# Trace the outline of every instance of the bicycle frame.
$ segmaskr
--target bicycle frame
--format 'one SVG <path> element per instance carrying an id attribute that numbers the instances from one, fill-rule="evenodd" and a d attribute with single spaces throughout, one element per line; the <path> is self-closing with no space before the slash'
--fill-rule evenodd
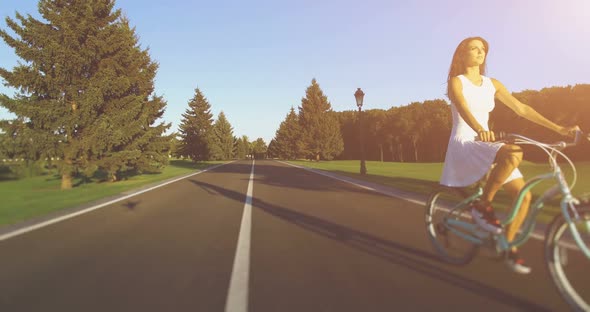
<path id="1" fill-rule="evenodd" d="M 560 194 L 563 196 L 560 202 L 561 211 L 568 225 L 568 227 L 576 243 L 580 248 L 586 257 L 590 258 L 590 250 L 582 240 L 579 232 L 570 215 L 570 211 L 574 213 L 576 219 L 580 219 L 573 205 L 580 202 L 572 195 L 570 186 L 567 182 L 561 169 L 556 160 L 556 149 L 553 148 L 549 156 L 550 163 L 553 168 L 553 172 L 536 176 L 528 181 L 520 192 L 515 202 L 511 213 L 507 219 L 502 222 L 504 226 L 512 222 L 518 213 L 524 197 L 527 192 L 539 183 L 545 180 L 554 179 L 557 183 L 548 190 L 532 205 L 527 215 L 523 226 L 524 230 L 511 243 L 507 243 L 505 239 L 505 235 L 500 235 L 503 239 L 500 241 L 502 250 L 521 245 L 529 239 L 534 227 L 537 215 L 543 207 L 545 202 Z M 521 136 L 517 136 L 526 143 L 535 142 Z M 586 230 L 590 230 L 590 221 L 585 221 Z M 557 144 L 560 146 L 566 147 L 568 144 Z M 545 148 L 551 147 L 545 144 Z M 575 141 L 579 141 L 577 137 Z"/>
<path id="2" fill-rule="evenodd" d="M 536 217 L 540 212 L 544 206 L 545 202 L 566 191 L 555 185 L 548 190 L 531 205 L 523 224 L 521 227 L 522 232 L 518 234 L 512 242 L 508 243 L 505 238 L 505 235 L 501 235 L 504 239 L 499 241 L 502 243 L 500 245 L 502 250 L 507 250 L 512 247 L 517 247 L 525 243 L 530 237 L 530 235 L 534 230 L 536 222 Z M 542 174 L 534 177 L 527 181 L 518 196 L 512 207 L 511 212 L 502 222 L 503 226 L 512 223 L 520 210 L 521 205 L 526 193 L 543 181 L 555 179 L 562 175 L 561 171 L 558 166 L 557 169 L 552 173 Z M 569 193 L 569 188 L 567 190 Z"/>
<path id="3" fill-rule="evenodd" d="M 574 213 L 575 218 L 580 219 L 572 204 L 579 204 L 579 201 L 571 194 L 571 190 L 556 159 L 556 148 L 549 145 L 539 143 L 521 136 L 513 135 L 517 138 L 522 140 L 526 144 L 532 144 L 542 148 L 551 148 L 552 151 L 549 156 L 550 163 L 553 168 L 553 172 L 539 175 L 534 177 L 527 181 L 515 200 L 510 213 L 502 222 L 503 226 L 512 223 L 519 211 L 525 196 L 529 191 L 541 182 L 548 180 L 555 180 L 556 184 L 549 189 L 531 205 L 521 228 L 522 232 L 518 234 L 512 242 L 508 242 L 504 233 L 494 236 L 498 243 L 499 248 L 503 251 L 522 245 L 530 238 L 530 234 L 534 231 L 536 221 L 536 217 L 544 206 L 545 202 L 561 194 L 562 198 L 560 202 L 561 211 L 567 223 L 571 233 L 576 243 L 584 253 L 586 257 L 590 258 L 590 250 L 583 241 L 577 228 L 570 214 L 570 211 Z M 457 235 L 473 243 L 483 245 L 485 237 L 491 237 L 490 233 L 484 231 L 474 224 L 449 218 L 445 220 L 445 227 Z M 482 195 L 483 191 L 481 186 L 476 193 L 466 198 L 450 210 L 449 215 L 457 212 L 460 213 L 467 207 L 470 202 Z M 590 232 L 590 220 L 584 223 L 586 230 Z M 458 228 L 468 231 L 468 233 L 459 230 Z"/>
<path id="4" fill-rule="evenodd" d="M 450 218 L 452 219 L 447 219 L 444 225 L 447 229 L 465 239 L 473 243 L 478 244 L 483 244 L 483 239 L 489 236 L 489 234 L 481 229 L 476 225 L 472 223 L 465 222 L 457 220 Z M 478 198 L 483 194 L 483 190 L 480 186 L 477 191 L 477 192 L 469 196 L 453 207 L 452 206 L 448 214 L 448 215 L 452 215 L 454 213 L 463 213 L 462 210 L 467 207 L 469 203 Z M 475 235 L 475 236 L 470 235 L 464 232 L 458 230 L 457 228 L 463 229 Z"/>

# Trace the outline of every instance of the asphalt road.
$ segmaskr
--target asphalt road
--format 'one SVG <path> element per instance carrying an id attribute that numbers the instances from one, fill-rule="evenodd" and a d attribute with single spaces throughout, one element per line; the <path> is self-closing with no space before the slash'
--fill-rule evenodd
<path id="1" fill-rule="evenodd" d="M 233 162 L 67 220 L 8 239 L 0 241 L 0 311 L 225 311 L 235 262 L 247 261 L 247 282 L 237 286 L 238 291 L 246 294 L 247 304 L 239 308 L 244 311 L 566 311 L 567 307 L 555 290 L 544 267 L 542 245 L 534 239 L 521 249 L 534 271 L 529 275 L 515 275 L 484 250 L 470 265 L 459 267 L 438 262 L 425 233 L 423 207 L 275 161 L 266 160 L 255 162 L 252 186 L 251 230 L 247 234 L 247 259 L 236 257 L 236 249 L 244 216 L 252 166 L 252 161 Z"/>

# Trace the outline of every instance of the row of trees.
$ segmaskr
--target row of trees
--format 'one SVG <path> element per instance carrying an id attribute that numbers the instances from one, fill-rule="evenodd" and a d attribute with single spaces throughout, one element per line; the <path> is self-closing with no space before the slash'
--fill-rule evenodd
<path id="1" fill-rule="evenodd" d="M 74 177 L 90 178 L 98 176 L 109 181 L 116 181 L 129 174 L 160 171 L 166 165 L 171 154 L 189 157 L 196 161 L 214 159 L 244 158 L 251 153 L 265 154 L 266 144 L 260 138 L 251 145 L 247 137 L 235 138 L 231 126 L 222 111 L 213 125 L 209 105 L 198 88 L 185 114 L 178 138 L 176 133 L 166 134 L 171 125 L 161 121 L 167 103 L 163 98 L 154 94 L 154 79 L 159 65 L 151 59 L 147 49 L 141 48 L 134 29 L 119 9 L 115 10 L 115 0 L 85 1 L 68 1 L 40 0 L 38 6 L 42 20 L 16 13 L 16 19 L 6 18 L 7 25 L 15 35 L 0 29 L 0 36 L 22 61 L 11 70 L 0 68 L 0 75 L 5 85 L 18 91 L 14 96 L 0 95 L 0 105 L 17 117 L 11 120 L 0 120 L 0 158 L 24 159 L 27 167 L 44 166 L 47 160 L 60 171 L 62 189 L 71 189 Z"/>
<path id="2" fill-rule="evenodd" d="M 313 79 L 311 84 L 306 90 L 306 95 L 302 99 L 298 114 L 296 114 L 293 107 L 276 132 L 275 138 L 270 142 L 268 151 L 270 157 L 276 157 L 288 159 L 293 159 L 305 157 L 311 159 L 322 159 L 331 160 L 341 154 L 344 149 L 344 144 L 338 120 L 337 113 L 332 110 L 331 106 L 316 80 L 317 79 Z"/>
<path id="3" fill-rule="evenodd" d="M 375 109 L 362 112 L 362 131 L 359 131 L 358 111 L 335 112 L 318 109 L 321 123 L 317 124 L 310 123 L 303 116 L 310 110 L 309 105 L 321 105 L 303 98 L 298 114 L 293 107 L 280 125 L 269 147 L 269 156 L 287 159 L 306 158 L 318 154 L 324 159 L 360 159 L 360 141 L 359 133 L 363 132 L 366 159 L 371 160 L 409 162 L 444 162 L 448 140 L 451 132 L 452 122 L 450 105 L 444 100 L 439 99 L 412 103 L 406 106 L 391 108 L 387 110 Z M 590 130 L 590 84 L 581 84 L 576 86 L 546 88 L 540 91 L 529 90 L 513 94 L 522 102 L 525 103 L 556 123 L 564 125 L 578 125 L 583 129 Z M 520 117 L 499 102 L 490 117 L 490 127 L 495 130 L 522 134 L 543 141 L 555 141 L 564 139 L 557 134 Z M 308 133 L 325 133 L 332 118 L 336 119 L 343 144 L 343 149 L 332 149 L 316 144 L 320 149 L 325 148 L 324 152 L 313 154 L 309 152 L 310 141 L 317 140 L 325 143 L 333 141 L 330 136 L 310 135 Z M 584 160 L 590 159 L 590 144 L 582 144 L 567 152 L 573 159 Z M 525 147 L 525 158 L 534 161 L 542 161 L 547 158 L 541 150 Z M 310 89 L 319 88 L 314 80 Z"/>
<path id="4" fill-rule="evenodd" d="M 210 104 L 199 88 L 196 88 L 194 97 L 189 101 L 187 110 L 182 116 L 176 147 L 173 152 L 174 156 L 190 158 L 195 161 L 214 160 L 244 159 L 248 157 L 262 157 L 266 154 L 267 146 L 263 139 L 259 138 L 251 143 L 245 135 L 240 138 L 234 137 L 233 133 L 233 129 L 223 112 L 220 112 L 217 119 L 213 121 Z"/>

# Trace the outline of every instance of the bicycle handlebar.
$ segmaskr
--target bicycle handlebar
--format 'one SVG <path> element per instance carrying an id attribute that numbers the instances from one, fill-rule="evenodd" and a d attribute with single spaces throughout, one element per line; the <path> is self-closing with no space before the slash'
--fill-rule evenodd
<path id="1" fill-rule="evenodd" d="M 590 141 L 590 133 L 585 135 L 583 131 L 577 130 L 575 134 L 572 142 L 561 141 L 551 144 L 547 143 L 543 143 L 544 145 L 549 146 L 556 148 L 560 150 L 567 148 L 565 147 L 570 147 L 575 146 L 584 138 Z M 505 141 L 513 143 L 517 139 L 524 139 L 531 140 L 518 134 L 498 132 L 497 139 L 496 141 Z"/>

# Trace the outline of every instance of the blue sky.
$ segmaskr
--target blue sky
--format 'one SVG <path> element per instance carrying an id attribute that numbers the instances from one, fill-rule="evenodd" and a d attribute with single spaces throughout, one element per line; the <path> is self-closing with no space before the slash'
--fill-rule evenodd
<path id="1" fill-rule="evenodd" d="M 298 107 L 312 78 L 316 78 L 335 111 L 356 109 L 353 93 L 359 86 L 366 92 L 364 108 L 369 109 L 406 105 L 412 102 L 445 97 L 446 79 L 452 55 L 458 43 L 467 36 L 480 35 L 489 40 L 488 75 L 504 83 L 510 91 L 590 83 L 590 0 L 470 0 L 357 1 L 340 0 L 293 1 L 267 0 L 237 1 L 178 1 L 117 0 L 116 4 L 136 28 L 142 47 L 149 47 L 151 58 L 160 64 L 156 80 L 156 94 L 164 96 L 168 103 L 164 119 L 176 129 L 197 86 L 210 101 L 215 118 L 222 110 L 234 128 L 234 136 L 247 135 L 251 141 L 261 136 L 268 144 L 291 107 Z M 14 17 L 16 12 L 38 16 L 36 0 L 1 0 L 0 17 Z M 0 40 L 0 67 L 11 69 L 18 61 L 11 48 Z M 0 93 L 12 95 L 15 91 L 0 85 Z M 0 108 L 0 119 L 9 118 L 11 114 Z M 2 19 L 0 27 L 7 30 L 6 24 Z"/>

